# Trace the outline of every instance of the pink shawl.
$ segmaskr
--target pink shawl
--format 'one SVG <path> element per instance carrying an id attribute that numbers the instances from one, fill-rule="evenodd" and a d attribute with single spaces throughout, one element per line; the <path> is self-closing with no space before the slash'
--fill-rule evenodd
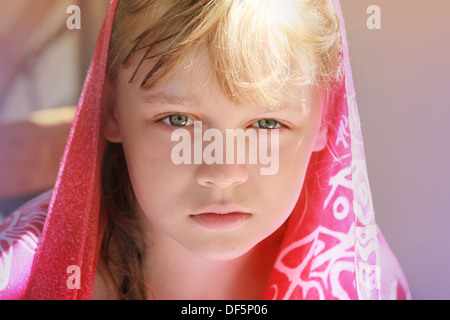
<path id="1" fill-rule="evenodd" d="M 304 202 L 301 196 L 291 215 L 265 294 L 265 299 L 401 299 L 410 297 L 408 286 L 401 269 L 376 225 L 365 161 L 364 148 L 352 76 L 344 22 L 339 1 L 333 0 L 340 22 L 341 39 L 343 47 L 343 78 L 340 92 L 334 100 L 335 114 L 332 127 L 337 129 L 329 133 L 328 148 L 318 153 L 313 154 L 304 187 L 314 191 L 308 194 L 308 214 L 303 216 Z M 28 203 L 8 217 L 0 227 L 0 299 L 91 299 L 103 232 L 103 223 L 99 220 L 100 197 L 100 169 L 105 142 L 100 133 L 100 108 L 111 29 L 118 0 L 110 0 L 110 7 L 101 30 L 79 103 L 53 192 L 48 192 Z M 68 286 L 68 280 L 73 271 L 69 266 L 79 266 L 82 284 L 79 289 Z"/>

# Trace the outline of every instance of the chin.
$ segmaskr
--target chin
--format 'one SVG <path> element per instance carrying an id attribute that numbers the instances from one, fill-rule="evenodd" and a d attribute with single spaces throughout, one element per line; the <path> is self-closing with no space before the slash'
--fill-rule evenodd
<path id="1" fill-rule="evenodd" d="M 228 261 L 236 259 L 243 256 L 253 249 L 258 242 L 246 243 L 230 243 L 230 241 L 217 239 L 217 241 L 209 241 L 207 246 L 203 245 L 194 249 L 189 251 L 204 258 L 209 260 L 220 261 Z"/>

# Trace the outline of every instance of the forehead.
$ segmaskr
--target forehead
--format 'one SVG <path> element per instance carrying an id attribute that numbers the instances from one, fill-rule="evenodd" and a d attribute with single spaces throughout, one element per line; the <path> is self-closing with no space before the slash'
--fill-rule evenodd
<path id="1" fill-rule="evenodd" d="M 238 101 L 235 96 L 227 94 L 221 85 L 221 81 L 217 78 L 212 67 L 207 48 L 203 46 L 196 46 L 184 52 L 179 64 L 174 67 L 151 88 L 140 87 L 141 82 L 153 67 L 156 61 L 149 60 L 137 71 L 136 76 L 130 84 L 129 81 L 140 61 L 140 56 L 136 55 L 127 66 L 121 68 L 118 75 L 120 83 L 133 86 L 147 99 L 172 104 L 179 104 L 188 101 L 196 102 L 200 104 L 213 102 L 219 99 L 231 100 L 239 108 L 266 111 L 270 111 L 292 109 L 304 109 L 316 104 L 320 95 L 320 91 L 318 87 L 314 85 L 286 85 L 280 88 L 274 88 L 280 93 L 282 98 L 280 104 L 275 107 L 264 103 L 252 96 L 252 91 L 248 88 L 242 87 L 241 91 L 234 94 L 241 96 Z"/>

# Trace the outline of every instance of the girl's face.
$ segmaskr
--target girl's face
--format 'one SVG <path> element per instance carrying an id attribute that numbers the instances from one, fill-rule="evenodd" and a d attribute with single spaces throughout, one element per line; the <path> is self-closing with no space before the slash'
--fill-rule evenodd
<path id="1" fill-rule="evenodd" d="M 126 157 L 130 178 L 145 228 L 151 242 L 185 249 L 208 258 L 221 260 L 235 258 L 244 254 L 279 228 L 288 218 L 298 199 L 311 153 L 322 149 L 326 144 L 326 130 L 322 123 L 321 95 L 318 90 L 311 87 L 298 88 L 293 95 L 286 95 L 282 108 L 276 111 L 252 103 L 236 105 L 224 94 L 210 75 L 209 62 L 205 55 L 188 53 L 178 72 L 167 81 L 151 89 L 141 89 L 142 77 L 128 83 L 137 64 L 133 63 L 119 71 L 117 82 L 111 95 L 114 101 L 105 113 L 104 134 L 109 141 L 122 143 Z M 227 162 L 226 132 L 231 129 L 254 130 L 258 138 L 263 131 L 267 134 L 266 148 L 259 144 L 256 152 L 257 164 L 250 164 L 248 156 L 245 163 Z M 278 151 L 279 161 L 272 174 L 264 175 L 261 169 L 270 165 L 260 163 L 260 154 L 275 155 Z M 213 156 L 223 150 L 223 164 L 208 164 L 201 156 L 203 151 Z M 214 138 L 207 142 L 198 135 L 201 121 L 202 130 L 216 129 Z M 171 137 L 181 129 L 193 139 L 182 141 Z M 174 154 L 183 157 L 189 152 L 190 163 L 175 164 Z M 278 143 L 275 135 L 271 135 L 271 130 L 278 130 Z M 244 147 L 247 153 L 251 151 L 247 140 Z M 202 161 L 194 163 L 194 157 L 200 156 Z M 179 152 L 182 145 L 192 147 Z M 147 70 L 143 70 L 139 75 L 144 76 Z M 220 134 L 223 140 L 217 138 Z"/>

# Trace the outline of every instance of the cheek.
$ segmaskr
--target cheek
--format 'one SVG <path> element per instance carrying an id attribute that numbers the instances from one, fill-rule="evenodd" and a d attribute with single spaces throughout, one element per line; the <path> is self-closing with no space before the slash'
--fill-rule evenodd
<path id="1" fill-rule="evenodd" d="M 294 185 L 302 184 L 309 162 L 312 153 L 311 148 L 306 138 L 301 136 L 297 138 L 280 145 L 280 164 L 279 175 L 281 180 L 283 180 L 284 184 L 293 186 Z"/>
<path id="2" fill-rule="evenodd" d="M 144 208 L 148 207 L 163 206 L 172 199 L 177 196 L 177 187 L 182 183 L 181 178 L 186 176 L 185 168 L 182 166 L 176 166 L 171 159 L 172 142 L 170 140 L 170 136 L 157 129 L 148 129 L 144 127 L 137 127 L 132 128 L 124 134 L 123 144 L 129 173 L 131 182 L 138 201 L 145 211 L 151 211 Z M 173 183 L 178 180 L 180 183 Z"/>
<path id="3" fill-rule="evenodd" d="M 276 218 L 287 219 L 298 200 L 302 188 L 304 175 L 296 174 L 293 172 L 286 172 L 286 175 L 281 171 L 278 176 L 271 181 L 267 181 L 270 187 L 266 188 L 266 201 L 265 205 L 268 209 L 270 207 L 273 214 Z M 301 169 L 296 171 L 300 173 Z"/>
<path id="4" fill-rule="evenodd" d="M 279 170 L 276 175 L 266 178 L 267 180 L 263 183 L 267 186 L 266 193 L 267 199 L 270 199 L 272 206 L 278 208 L 273 211 L 276 212 L 280 212 L 280 215 L 287 218 L 295 206 L 301 192 L 311 153 L 310 148 L 301 141 L 301 139 L 297 139 L 298 143 L 290 143 L 280 144 L 280 161 Z"/>

